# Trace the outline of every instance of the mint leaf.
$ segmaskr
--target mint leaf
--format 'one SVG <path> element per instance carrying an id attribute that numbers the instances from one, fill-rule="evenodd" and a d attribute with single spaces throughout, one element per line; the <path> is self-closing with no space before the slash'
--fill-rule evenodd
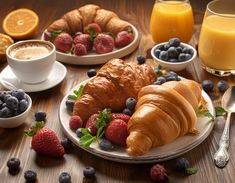
<path id="1" fill-rule="evenodd" d="M 97 35 L 97 33 L 95 29 L 91 28 L 90 28 L 86 31 L 89 33 L 90 37 L 90 41 L 93 42 L 93 41 Z"/>
<path id="2" fill-rule="evenodd" d="M 82 94 L 84 87 L 84 85 L 80 85 L 79 89 L 77 90 L 73 90 L 74 95 L 73 93 L 73 95 L 68 95 L 68 99 L 75 100 L 79 99 Z"/>
<path id="3" fill-rule="evenodd" d="M 95 127 L 98 129 L 102 127 L 106 127 L 111 120 L 112 118 L 111 113 L 111 109 L 104 109 L 104 110 L 99 112 L 99 115 L 96 119 Z"/>
<path id="4" fill-rule="evenodd" d="M 204 108 L 203 108 L 202 104 L 200 105 L 199 105 L 197 114 L 200 115 L 210 118 L 210 120 L 211 122 L 214 118 L 212 114 L 210 113 L 208 109 Z"/>
<path id="5" fill-rule="evenodd" d="M 216 107 L 215 108 L 216 116 L 224 116 L 227 112 L 225 109 L 219 106 L 218 106 Z"/>
<path id="6" fill-rule="evenodd" d="M 63 32 L 65 31 L 62 30 L 54 30 L 56 31 L 52 31 L 51 34 L 51 40 L 50 40 L 53 44 L 57 36 Z"/>
<path id="7" fill-rule="evenodd" d="M 80 143 L 82 147 L 87 148 L 89 147 L 92 142 L 97 138 L 93 136 L 90 134 L 86 134 L 88 135 L 84 135 L 84 136 L 80 138 L 79 143 Z"/>
<path id="8" fill-rule="evenodd" d="M 81 128 L 81 131 L 83 135 L 87 135 L 90 134 L 89 130 L 86 128 Z"/>
<path id="9" fill-rule="evenodd" d="M 187 168 L 186 171 L 187 176 L 188 175 L 192 175 L 197 173 L 198 172 L 198 168 L 194 167 L 190 167 L 192 168 Z"/>

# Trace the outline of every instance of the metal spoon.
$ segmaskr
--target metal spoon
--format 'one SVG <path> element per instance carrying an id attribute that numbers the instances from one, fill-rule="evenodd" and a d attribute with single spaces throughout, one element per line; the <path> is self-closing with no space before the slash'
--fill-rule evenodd
<path id="1" fill-rule="evenodd" d="M 214 157 L 214 161 L 217 167 L 221 168 L 225 167 L 229 159 L 229 155 L 227 150 L 229 146 L 229 135 L 230 121 L 231 113 L 235 112 L 235 86 L 232 86 L 225 92 L 222 98 L 222 106 L 228 113 L 227 112 L 227 117 L 223 133 L 220 140 L 219 144 L 219 148 L 217 152 L 215 153 Z"/>
<path id="2" fill-rule="evenodd" d="M 1 83 L 8 86 L 8 88 L 10 88 L 12 90 L 17 90 L 17 87 L 16 87 L 12 84 L 9 82 L 5 80 L 0 77 L 0 83 Z"/>

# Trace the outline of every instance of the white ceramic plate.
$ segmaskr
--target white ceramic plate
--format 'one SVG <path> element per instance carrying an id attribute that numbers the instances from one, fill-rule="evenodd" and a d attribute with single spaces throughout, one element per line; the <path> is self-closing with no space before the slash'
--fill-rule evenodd
<path id="1" fill-rule="evenodd" d="M 198 117 L 198 121 L 196 127 L 200 133 L 197 135 L 186 135 L 178 138 L 172 142 L 163 146 L 159 147 L 153 148 L 146 154 L 142 156 L 136 157 L 132 157 L 127 154 L 124 148 L 115 146 L 115 149 L 112 151 L 104 151 L 99 148 L 97 142 L 93 142 L 90 147 L 86 149 L 80 146 L 79 139 L 76 135 L 76 133 L 72 131 L 69 127 L 69 120 L 70 116 L 66 109 L 65 103 L 69 94 L 72 94 L 72 91 L 79 88 L 81 84 L 85 85 L 88 80 L 85 80 L 72 89 L 63 99 L 60 105 L 59 112 L 59 117 L 61 125 L 63 130 L 70 140 L 78 146 L 86 151 L 102 158 L 107 159 L 114 161 L 126 163 L 148 163 L 159 162 L 175 158 L 189 151 L 197 146 L 203 142 L 208 136 L 212 130 L 215 122 L 208 122 L 208 117 Z M 202 95 L 205 100 L 207 104 L 208 109 L 213 116 L 215 114 L 213 105 L 211 100 L 209 96 L 202 90 Z"/>
<path id="2" fill-rule="evenodd" d="M 78 65 L 93 65 L 106 63 L 108 61 L 113 58 L 121 58 L 131 53 L 138 47 L 140 40 L 140 35 L 138 31 L 135 26 L 131 25 L 133 32 L 134 36 L 134 40 L 128 45 L 122 48 L 118 49 L 114 49 L 112 52 L 104 54 L 97 54 L 94 49 L 86 55 L 82 56 L 78 56 L 70 54 L 66 54 L 58 51 L 56 51 L 56 60 L 57 60 L 63 63 Z M 43 39 L 44 35 L 42 35 L 41 39 Z"/>
<path id="3" fill-rule="evenodd" d="M 52 70 L 47 80 L 44 81 L 36 84 L 30 84 L 22 82 L 17 78 L 9 66 L 5 67 L 0 74 L 0 77 L 3 81 L 4 79 L 3 83 L 1 80 L 1 84 L 7 89 L 12 89 L 10 86 L 5 83 L 4 82 L 4 81 L 8 82 L 17 88 L 21 88 L 22 89 L 26 92 L 37 92 L 46 90 L 51 88 L 57 85 L 62 82 L 65 77 L 67 73 L 67 71 L 66 67 L 62 64 L 56 61 L 53 66 Z"/>

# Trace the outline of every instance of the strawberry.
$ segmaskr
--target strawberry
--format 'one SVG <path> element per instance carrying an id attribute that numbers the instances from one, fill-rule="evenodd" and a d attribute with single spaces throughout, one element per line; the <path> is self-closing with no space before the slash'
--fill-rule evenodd
<path id="1" fill-rule="evenodd" d="M 73 40 L 71 36 L 67 33 L 63 33 L 59 34 L 55 39 L 55 42 L 54 43 L 57 50 L 65 53 L 70 52 L 70 51 L 72 47 Z"/>
<path id="2" fill-rule="evenodd" d="M 124 121 L 120 119 L 113 119 L 106 128 L 105 131 L 105 136 L 108 140 L 114 144 L 121 146 L 125 146 L 126 144 L 126 139 L 128 135 L 127 128 L 127 123 Z"/>
<path id="3" fill-rule="evenodd" d="M 89 34 L 93 33 L 91 32 L 94 31 L 95 31 L 95 34 L 101 33 L 102 31 L 100 26 L 96 23 L 91 23 L 87 25 L 84 29 L 84 33 Z"/>
<path id="4" fill-rule="evenodd" d="M 96 52 L 96 53 L 101 54 L 107 53 L 112 51 L 114 47 L 114 40 L 110 35 L 106 34 L 98 34 L 94 40 L 94 42 L 93 42 Z"/>
<path id="5" fill-rule="evenodd" d="M 82 127 L 83 123 L 83 122 L 80 116 L 76 115 L 72 115 L 74 116 L 71 116 L 69 121 L 69 125 L 72 130 L 75 130 Z"/>
<path id="6" fill-rule="evenodd" d="M 111 114 L 112 116 L 113 121 L 115 119 L 120 119 L 126 122 L 127 124 L 130 118 L 131 117 L 127 115 L 122 113 L 113 113 Z"/>
<path id="7" fill-rule="evenodd" d="M 87 54 L 87 50 L 85 46 L 86 45 L 80 44 L 82 43 L 78 43 L 74 46 L 73 53 L 78 56 L 86 55 Z"/>
<path id="8" fill-rule="evenodd" d="M 48 128 L 44 127 L 43 128 L 44 124 L 43 122 L 37 122 L 36 124 L 31 127 L 32 128 L 24 132 L 29 136 L 33 136 L 31 143 L 32 147 L 37 153 L 51 157 L 63 157 L 64 153 L 65 153 L 64 149 L 55 133 L 55 132 Z"/>
<path id="9" fill-rule="evenodd" d="M 93 136 L 96 135 L 97 131 L 97 128 L 95 126 L 96 120 L 95 122 L 96 118 L 100 115 L 96 114 L 94 114 L 90 116 L 88 120 L 87 119 L 86 127 L 90 132 Z"/>
<path id="10" fill-rule="evenodd" d="M 116 35 L 115 42 L 115 46 L 118 47 L 123 47 L 127 45 L 132 42 L 134 38 L 133 34 L 126 31 L 122 31 L 120 32 Z"/>
<path id="11" fill-rule="evenodd" d="M 88 51 L 92 50 L 92 42 L 89 34 L 79 34 L 76 36 L 75 37 L 73 41 L 75 45 L 78 43 L 79 43 L 83 44 L 86 48 L 87 52 Z"/>

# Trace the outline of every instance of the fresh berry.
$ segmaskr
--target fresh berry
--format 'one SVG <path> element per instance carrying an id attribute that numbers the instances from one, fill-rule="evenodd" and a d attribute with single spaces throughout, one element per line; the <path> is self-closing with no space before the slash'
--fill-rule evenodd
<path id="1" fill-rule="evenodd" d="M 98 114 L 95 114 L 91 115 L 87 121 L 86 126 L 86 127 L 94 137 L 95 134 L 96 136 L 97 130 L 96 126 L 95 128 L 96 119 L 99 115 Z"/>
<path id="2" fill-rule="evenodd" d="M 47 31 L 44 32 L 44 37 L 43 37 L 45 41 L 51 41 L 51 32 Z"/>
<path id="3" fill-rule="evenodd" d="M 167 179 L 167 174 L 165 169 L 164 166 L 160 165 L 161 164 L 157 164 L 153 166 L 150 171 L 150 175 L 152 180 L 155 181 L 163 181 Z"/>
<path id="4" fill-rule="evenodd" d="M 176 170 L 180 172 L 185 172 L 187 168 L 191 167 L 190 166 L 189 161 L 187 159 L 183 158 L 177 158 L 176 160 L 176 164 L 175 167 L 176 165 Z"/>
<path id="5" fill-rule="evenodd" d="M 176 77 L 177 79 L 178 75 L 178 74 L 173 71 L 169 71 L 168 75 L 171 75 Z"/>
<path id="6" fill-rule="evenodd" d="M 24 172 L 24 177 L 28 183 L 29 182 L 32 183 L 36 181 L 37 177 L 37 173 L 36 172 L 31 170 L 28 170 Z"/>
<path id="7" fill-rule="evenodd" d="M 69 121 L 69 125 L 72 130 L 77 130 L 77 129 L 82 127 L 83 123 L 83 122 L 80 116 L 76 115 L 72 115 L 74 116 L 71 116 Z"/>
<path id="8" fill-rule="evenodd" d="M 176 46 L 176 49 L 178 53 L 179 54 L 183 52 L 183 51 L 182 47 L 178 46 L 177 48 Z"/>
<path id="9" fill-rule="evenodd" d="M 160 85 L 166 82 L 166 78 L 162 76 L 159 76 L 156 81 L 155 84 Z"/>
<path id="10" fill-rule="evenodd" d="M 115 40 L 115 46 L 119 48 L 123 47 L 127 45 L 132 42 L 134 38 L 133 34 L 126 31 L 122 31 L 118 33 L 117 34 Z"/>
<path id="11" fill-rule="evenodd" d="M 111 114 L 112 116 L 113 121 L 115 119 L 120 119 L 126 122 L 127 124 L 130 118 L 130 116 L 122 113 L 113 113 Z"/>
<path id="12" fill-rule="evenodd" d="M 93 77 L 97 74 L 95 69 L 89 69 L 87 72 L 87 74 L 89 78 Z"/>
<path id="13" fill-rule="evenodd" d="M 140 65 L 145 63 L 146 59 L 144 56 L 140 55 L 138 56 L 137 57 L 137 61 L 139 65 L 140 63 Z"/>
<path id="14" fill-rule="evenodd" d="M 164 60 L 162 61 L 167 61 L 169 59 L 168 52 L 166 51 L 161 51 L 160 56 L 159 54 L 159 59 Z"/>
<path id="15" fill-rule="evenodd" d="M 71 175 L 67 172 L 62 172 L 59 177 L 59 183 L 71 183 Z"/>
<path id="16" fill-rule="evenodd" d="M 180 42 L 181 42 L 179 38 L 171 38 L 168 42 L 170 45 L 171 46 L 177 47 L 180 46 Z"/>
<path id="17" fill-rule="evenodd" d="M 186 56 L 186 60 L 190 60 L 192 57 L 192 55 L 190 54 L 185 54 Z"/>
<path id="18" fill-rule="evenodd" d="M 84 135 L 81 130 L 81 128 L 79 128 L 76 130 L 76 134 L 78 138 L 81 138 L 83 135 L 84 137 Z"/>
<path id="19" fill-rule="evenodd" d="M 186 54 L 190 54 L 192 52 L 190 48 L 186 47 L 184 47 L 182 51 L 182 52 Z"/>
<path id="20" fill-rule="evenodd" d="M 107 139 L 112 143 L 116 145 L 123 146 L 127 145 L 126 144 L 126 139 L 128 135 L 127 128 L 127 123 L 125 121 L 118 119 L 114 119 L 116 120 L 112 120 L 106 128 L 105 131 L 105 135 L 106 139 Z"/>
<path id="21" fill-rule="evenodd" d="M 164 50 L 166 51 L 172 46 L 168 43 L 164 44 Z"/>
<path id="22" fill-rule="evenodd" d="M 202 87 L 204 91 L 208 92 L 212 92 L 214 88 L 214 84 L 213 81 L 209 80 L 203 80 L 202 83 Z"/>
<path id="23" fill-rule="evenodd" d="M 7 167 L 11 170 L 18 170 L 20 167 L 20 160 L 17 158 L 12 158 L 8 160 L 7 163 Z"/>
<path id="24" fill-rule="evenodd" d="M 86 167 L 83 171 L 83 173 L 84 177 L 88 178 L 92 178 L 95 177 L 95 173 L 96 173 L 95 169 L 92 167 Z"/>
<path id="25" fill-rule="evenodd" d="M 10 96 L 11 98 L 11 94 L 7 93 L 4 95 L 3 101 L 6 102 L 6 101 Z"/>
<path id="26" fill-rule="evenodd" d="M 1 109 L 0 116 L 3 118 L 5 118 L 13 116 L 13 111 L 7 107 L 5 106 Z"/>
<path id="27" fill-rule="evenodd" d="M 220 92 L 225 92 L 223 91 L 227 90 L 228 86 L 229 88 L 227 81 L 223 80 L 221 80 L 217 83 L 217 87 Z"/>
<path id="28" fill-rule="evenodd" d="M 168 56 L 171 58 L 177 58 L 178 57 L 178 53 L 175 47 L 170 47 L 168 50 Z"/>
<path id="29" fill-rule="evenodd" d="M 54 43 L 57 50 L 62 52 L 66 53 L 70 52 L 71 48 L 72 48 L 73 40 L 71 36 L 67 33 L 62 33 L 60 34 L 56 37 L 56 38 Z"/>
<path id="30" fill-rule="evenodd" d="M 19 89 L 12 91 L 12 96 L 16 97 L 18 100 L 26 99 L 26 95 L 24 91 L 25 90 Z"/>
<path id="31" fill-rule="evenodd" d="M 167 75 L 166 77 L 165 75 L 166 81 L 177 81 L 177 77 L 173 75 Z"/>
<path id="32" fill-rule="evenodd" d="M 45 121 L 46 119 L 46 112 L 42 111 L 39 111 L 35 112 L 35 113 L 34 117 L 35 115 L 35 120 L 38 121 Z"/>
<path id="33" fill-rule="evenodd" d="M 93 31 L 95 31 L 95 35 L 102 32 L 102 30 L 100 26 L 96 23 L 92 23 L 88 24 L 84 29 L 84 32 L 87 34 L 93 34 Z"/>
<path id="34" fill-rule="evenodd" d="M 130 110 L 131 109 L 125 108 L 122 112 L 122 113 L 127 115 L 130 116 L 134 113 Z"/>
<path id="35" fill-rule="evenodd" d="M 23 100 L 20 100 L 19 105 L 19 110 L 21 114 L 22 112 L 23 114 L 24 110 L 25 112 L 28 107 L 28 101 L 24 100 L 26 99 L 21 99 Z"/>
<path id="36" fill-rule="evenodd" d="M 126 104 L 126 108 L 127 108 L 133 111 L 135 108 L 136 102 L 135 98 L 131 97 L 130 97 L 126 99 L 126 103 L 124 104 Z"/>
<path id="37" fill-rule="evenodd" d="M 99 145 L 100 149 L 104 150 L 105 151 L 109 151 L 113 149 L 113 146 L 111 142 L 106 139 L 102 139 L 99 141 Z"/>
<path id="38" fill-rule="evenodd" d="M 66 103 L 65 101 L 66 108 L 68 112 L 72 112 L 73 110 L 73 109 L 75 102 L 74 100 L 66 100 Z"/>
<path id="39" fill-rule="evenodd" d="M 106 34 L 98 34 L 94 40 L 93 44 L 95 48 L 96 52 L 96 53 L 101 54 L 108 53 L 112 51 L 114 47 L 114 40 L 110 35 Z"/>
<path id="40" fill-rule="evenodd" d="M 160 49 L 155 49 L 154 52 L 154 54 L 158 59 L 161 51 Z"/>
<path id="41" fill-rule="evenodd" d="M 79 43 L 85 46 L 87 52 L 88 51 L 92 50 L 92 42 L 89 34 L 81 34 L 76 36 L 75 35 L 74 41 L 73 39 L 75 45 Z"/>
<path id="42" fill-rule="evenodd" d="M 63 149 L 67 150 L 71 149 L 72 145 L 72 142 L 67 138 L 63 138 L 65 139 L 61 140 L 61 145 L 65 148 Z"/>
<path id="43" fill-rule="evenodd" d="M 181 62 L 188 60 L 187 59 L 187 55 L 184 53 L 180 53 L 178 57 L 178 61 Z"/>
<path id="44" fill-rule="evenodd" d="M 16 110 L 18 109 L 18 106 L 19 102 L 17 98 L 13 96 L 9 96 L 11 97 L 8 97 L 6 101 L 6 105 L 9 109 Z"/>
<path id="45" fill-rule="evenodd" d="M 73 53 L 78 56 L 82 56 L 87 54 L 87 50 L 85 46 L 86 45 L 80 44 L 82 43 L 79 43 L 75 44 L 75 45 L 73 49 Z"/>

